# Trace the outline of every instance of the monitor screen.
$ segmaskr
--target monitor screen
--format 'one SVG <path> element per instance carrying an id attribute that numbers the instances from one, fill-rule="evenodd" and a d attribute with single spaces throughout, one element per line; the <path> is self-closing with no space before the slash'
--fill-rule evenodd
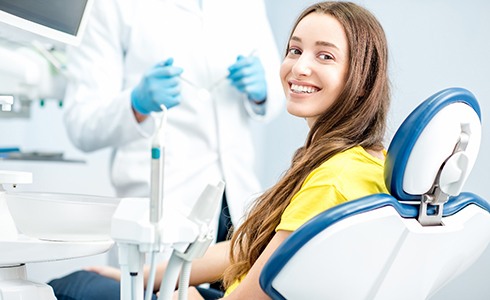
<path id="1" fill-rule="evenodd" d="M 78 44 L 80 40 L 88 15 L 92 0 L 0 0 L 0 21 L 5 23 L 51 39 L 59 42 L 71 44 Z"/>

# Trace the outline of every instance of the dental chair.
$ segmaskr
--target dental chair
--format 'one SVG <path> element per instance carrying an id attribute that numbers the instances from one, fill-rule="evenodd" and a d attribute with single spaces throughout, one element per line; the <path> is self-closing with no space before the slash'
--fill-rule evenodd
<path id="1" fill-rule="evenodd" d="M 436 93 L 418 106 L 404 121 L 393 138 L 388 150 L 385 166 L 385 181 L 390 194 L 376 194 L 342 204 L 325 211 L 312 219 L 290 235 L 269 259 L 260 276 L 260 286 L 273 299 L 428 299 L 447 283 L 463 272 L 480 257 L 490 242 L 490 204 L 475 194 L 461 191 L 478 154 L 481 137 L 481 117 L 479 105 L 473 94 L 463 88 L 449 88 Z"/>

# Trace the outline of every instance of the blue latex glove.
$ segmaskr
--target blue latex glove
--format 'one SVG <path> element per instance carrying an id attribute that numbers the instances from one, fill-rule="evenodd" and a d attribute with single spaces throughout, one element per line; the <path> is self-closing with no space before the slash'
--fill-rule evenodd
<path id="1" fill-rule="evenodd" d="M 228 68 L 229 72 L 228 79 L 230 79 L 232 85 L 242 92 L 247 94 L 250 101 L 260 102 L 265 100 L 267 96 L 267 87 L 264 69 L 259 58 L 255 56 L 243 57 L 245 56 L 239 55 L 235 63 Z"/>
<path id="2" fill-rule="evenodd" d="M 168 109 L 179 104 L 181 100 L 180 87 L 180 80 L 179 76 L 183 72 L 182 68 L 173 66 L 173 58 L 169 58 L 164 62 L 157 65 L 150 69 L 142 78 L 140 82 L 133 90 L 131 94 L 131 102 L 134 109 L 138 112 L 145 115 L 155 111 L 161 111 L 161 104 L 165 105 Z"/>

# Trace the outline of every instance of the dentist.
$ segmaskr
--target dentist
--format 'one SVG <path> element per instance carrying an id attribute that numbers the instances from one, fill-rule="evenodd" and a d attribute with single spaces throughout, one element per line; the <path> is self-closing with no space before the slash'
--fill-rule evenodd
<path id="1" fill-rule="evenodd" d="M 191 207 L 207 184 L 223 180 L 226 184 L 223 208 L 228 207 L 232 223 L 238 224 L 250 198 L 262 188 L 254 171 L 256 154 L 252 141 L 251 122 L 267 121 L 276 116 L 283 106 L 284 98 L 277 73 L 280 61 L 278 50 L 266 15 L 265 4 L 259 0 L 96 0 L 81 46 L 67 49 L 67 69 L 71 77 L 66 93 L 64 122 L 69 136 L 74 145 L 83 151 L 90 152 L 106 148 L 112 148 L 110 168 L 111 181 L 118 197 L 148 197 L 150 189 L 150 159 L 151 137 L 158 126 L 161 103 L 169 109 L 166 136 L 166 154 L 164 170 L 164 200 L 183 209 Z M 223 240 L 227 230 L 218 232 Z"/>

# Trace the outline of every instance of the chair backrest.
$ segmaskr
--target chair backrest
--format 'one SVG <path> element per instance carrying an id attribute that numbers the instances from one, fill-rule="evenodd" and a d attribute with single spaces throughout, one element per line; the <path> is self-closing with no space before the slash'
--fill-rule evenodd
<path id="1" fill-rule="evenodd" d="M 274 299 L 425 299 L 469 267 L 481 254 L 490 242 L 490 203 L 472 193 L 460 193 L 478 154 L 481 136 L 480 109 L 475 97 L 467 90 L 460 88 L 450 88 L 435 94 L 420 104 L 404 121 L 393 138 L 389 148 L 385 165 L 385 182 L 391 195 L 383 194 L 373 195 L 339 205 L 320 214 L 295 231 L 275 252 L 264 267 L 259 283 L 265 292 Z"/>

